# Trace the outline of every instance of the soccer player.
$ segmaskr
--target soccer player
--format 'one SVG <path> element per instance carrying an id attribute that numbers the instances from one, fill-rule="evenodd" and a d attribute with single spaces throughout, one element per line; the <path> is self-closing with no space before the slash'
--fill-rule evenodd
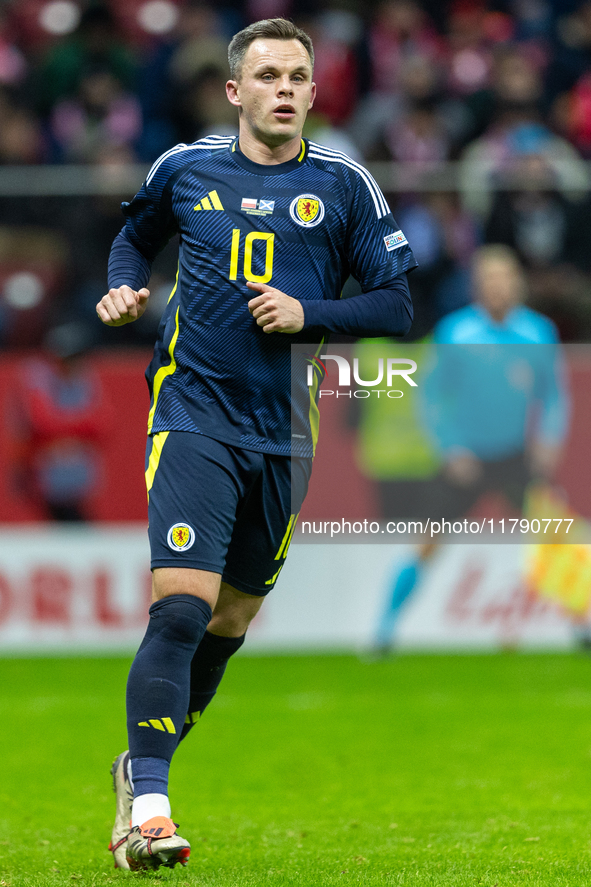
<path id="1" fill-rule="evenodd" d="M 178 278 L 163 316 L 147 377 L 151 394 L 146 465 L 153 593 L 148 629 L 129 673 L 127 696 L 128 751 L 116 758 L 112 770 L 118 806 L 111 844 L 116 866 L 135 870 L 186 863 L 191 850 L 172 822 L 167 790 L 169 765 L 175 750 L 212 700 L 230 657 L 241 647 L 247 628 L 281 571 L 308 483 L 317 429 L 317 378 L 309 389 L 305 372 L 298 373 L 292 398 L 291 343 L 304 341 L 316 349 L 331 331 L 359 336 L 405 334 L 413 319 L 406 274 L 417 263 L 373 177 L 347 156 L 302 139 L 302 127 L 315 95 L 312 42 L 307 34 L 283 18 L 256 22 L 237 34 L 230 43 L 227 98 L 239 111 L 239 138 L 210 136 L 190 145 L 179 144 L 156 160 L 136 198 L 122 206 L 127 223 L 113 243 L 109 261 L 109 291 L 96 307 L 101 321 L 114 327 L 137 320 L 146 309 L 151 262 L 174 233 L 181 233 Z M 350 273 L 361 283 L 362 294 L 340 302 L 341 287 Z"/>

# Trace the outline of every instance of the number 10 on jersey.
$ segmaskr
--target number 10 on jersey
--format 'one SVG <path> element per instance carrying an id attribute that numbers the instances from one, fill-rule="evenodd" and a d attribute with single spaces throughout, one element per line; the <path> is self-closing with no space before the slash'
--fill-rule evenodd
<path id="1" fill-rule="evenodd" d="M 256 232 L 247 233 L 244 243 L 243 271 L 244 277 L 247 281 L 262 283 L 268 283 L 271 279 L 273 271 L 274 233 Z M 240 229 L 233 229 L 231 251 L 229 279 L 236 280 L 238 276 L 241 249 L 240 245 L 241 233 Z M 265 255 L 264 274 L 255 274 L 252 270 L 254 245 L 257 241 L 264 241 Z M 257 248 L 262 250 L 262 245 Z"/>

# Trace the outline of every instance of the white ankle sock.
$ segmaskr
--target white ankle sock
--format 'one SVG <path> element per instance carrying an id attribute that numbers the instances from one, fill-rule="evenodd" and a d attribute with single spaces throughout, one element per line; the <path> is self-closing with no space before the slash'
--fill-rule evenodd
<path id="1" fill-rule="evenodd" d="M 148 793 L 135 798 L 133 800 L 131 827 L 140 826 L 150 819 L 157 816 L 171 817 L 171 809 L 169 800 L 166 795 L 158 793 Z"/>

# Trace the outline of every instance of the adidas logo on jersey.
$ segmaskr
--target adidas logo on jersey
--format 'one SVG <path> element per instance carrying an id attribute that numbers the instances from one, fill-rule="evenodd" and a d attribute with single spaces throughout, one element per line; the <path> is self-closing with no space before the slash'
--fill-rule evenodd
<path id="1" fill-rule="evenodd" d="M 198 204 L 194 206 L 194 211 L 207 210 L 224 210 L 222 203 L 216 190 L 212 190 Z"/>

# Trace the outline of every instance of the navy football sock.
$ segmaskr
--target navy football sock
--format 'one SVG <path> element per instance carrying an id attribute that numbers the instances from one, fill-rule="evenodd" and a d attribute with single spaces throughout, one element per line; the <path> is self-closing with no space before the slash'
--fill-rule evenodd
<path id="1" fill-rule="evenodd" d="M 156 793 L 168 795 L 168 778 L 170 765 L 169 761 L 159 757 L 141 757 L 137 756 L 133 758 L 132 766 L 134 793 L 134 798 L 146 794 Z"/>
<path id="2" fill-rule="evenodd" d="M 179 738 L 189 706 L 191 662 L 212 615 L 209 604 L 196 596 L 180 594 L 161 599 L 150 607 L 150 620 L 145 636 L 132 665 L 127 684 L 127 721 L 135 796 L 153 792 L 166 793 L 167 771 Z"/>
<path id="3" fill-rule="evenodd" d="M 193 658 L 191 665 L 191 677 L 190 696 L 187 716 L 180 735 L 179 742 L 184 739 L 213 698 L 222 679 L 229 659 L 242 645 L 245 639 L 245 635 L 236 638 L 219 636 L 206 631 Z"/>

